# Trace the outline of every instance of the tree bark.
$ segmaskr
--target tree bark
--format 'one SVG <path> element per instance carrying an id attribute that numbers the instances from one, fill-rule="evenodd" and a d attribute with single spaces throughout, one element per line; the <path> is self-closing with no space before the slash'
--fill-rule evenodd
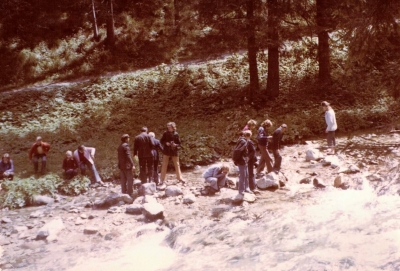
<path id="1" fill-rule="evenodd" d="M 329 26 L 328 19 L 329 21 L 328 9 L 328 0 L 316 0 L 316 7 L 317 11 L 316 16 L 316 20 L 318 27 L 318 53 L 319 75 L 319 81 L 321 85 L 328 85 L 331 81 L 330 55 L 329 37 L 328 30 Z"/>
<path id="2" fill-rule="evenodd" d="M 99 35 L 97 23 L 96 13 L 95 8 L 95 4 L 94 0 L 92 0 L 92 4 L 93 20 L 93 33 L 94 37 L 93 35 L 94 40 L 99 41 Z"/>
<path id="3" fill-rule="evenodd" d="M 174 12 L 174 24 L 175 34 L 178 35 L 179 35 L 180 31 L 180 4 L 179 0 L 173 0 Z"/>
<path id="4" fill-rule="evenodd" d="M 257 49 L 255 35 L 254 9 L 254 0 L 247 0 L 247 34 L 248 42 L 247 40 L 248 50 L 249 67 L 250 77 L 250 85 L 247 96 L 250 102 L 254 101 L 253 100 L 253 94 L 259 91 L 259 82 L 257 62 Z"/>
<path id="5" fill-rule="evenodd" d="M 279 45 L 278 22 L 278 0 L 268 0 L 268 62 L 268 70 L 267 85 L 266 94 L 271 97 L 275 97 L 279 96 Z"/>
<path id="6" fill-rule="evenodd" d="M 107 38 L 106 36 L 107 43 L 110 48 L 114 48 L 115 42 L 114 22 L 113 11 L 113 0 L 109 0 L 110 8 L 108 15 L 107 22 Z"/>

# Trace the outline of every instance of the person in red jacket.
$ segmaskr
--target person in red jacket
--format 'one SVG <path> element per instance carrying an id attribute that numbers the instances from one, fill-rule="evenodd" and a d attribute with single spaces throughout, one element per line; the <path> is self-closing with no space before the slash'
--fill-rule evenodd
<path id="1" fill-rule="evenodd" d="M 46 170 L 47 155 L 50 149 L 50 144 L 47 143 L 42 141 L 42 137 L 38 136 L 35 143 L 34 143 L 30 149 L 29 154 L 29 158 L 30 162 L 34 164 L 34 167 L 35 173 L 38 173 L 38 165 L 40 159 L 41 161 L 41 174 L 44 174 Z"/>

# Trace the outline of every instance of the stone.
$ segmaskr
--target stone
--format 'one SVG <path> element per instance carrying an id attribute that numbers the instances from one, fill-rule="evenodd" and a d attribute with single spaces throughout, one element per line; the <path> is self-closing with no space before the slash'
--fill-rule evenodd
<path id="1" fill-rule="evenodd" d="M 1 220 L 1 223 L 6 223 L 4 224 L 12 223 L 12 220 L 11 219 L 7 217 L 3 217 Z"/>
<path id="2" fill-rule="evenodd" d="M 381 176 L 378 174 L 371 174 L 373 175 L 369 175 L 365 178 L 371 182 L 383 182 L 385 179 Z"/>
<path id="3" fill-rule="evenodd" d="M 143 196 L 146 195 L 153 195 L 156 191 L 156 184 L 152 182 L 153 183 L 146 183 L 142 184 L 140 188 L 139 189 L 139 195 Z"/>
<path id="4" fill-rule="evenodd" d="M 116 206 L 114 206 L 110 207 L 107 211 L 107 213 L 112 213 L 112 214 L 116 213 L 120 213 L 121 211 L 120 207 Z"/>
<path id="5" fill-rule="evenodd" d="M 183 203 L 186 204 L 192 204 L 196 202 L 196 196 L 194 194 L 190 193 L 185 195 L 184 195 L 183 199 Z"/>
<path id="6" fill-rule="evenodd" d="M 32 218 L 36 218 L 43 217 L 44 215 L 43 211 L 37 210 L 39 211 L 36 211 L 32 213 L 31 213 L 29 217 Z"/>
<path id="7" fill-rule="evenodd" d="M 12 242 L 9 240 L 10 239 L 3 236 L 0 235 L 0 246 L 4 246 L 9 244 Z"/>
<path id="8" fill-rule="evenodd" d="M 344 178 L 342 174 L 338 175 L 334 180 L 334 187 L 338 188 L 342 188 L 341 187 L 344 181 Z"/>
<path id="9" fill-rule="evenodd" d="M 168 197 L 175 197 L 183 194 L 182 189 L 175 185 L 170 185 L 172 186 L 168 186 L 165 190 L 165 195 Z"/>
<path id="10" fill-rule="evenodd" d="M 326 186 L 320 179 L 316 178 L 315 179 L 314 177 L 313 182 L 314 187 L 319 188 L 325 188 Z"/>
<path id="11" fill-rule="evenodd" d="M 302 184 L 310 184 L 312 180 L 311 178 L 307 177 L 302 179 L 301 179 L 299 183 Z"/>
<path id="12" fill-rule="evenodd" d="M 223 213 L 228 212 L 231 208 L 231 206 L 227 205 L 217 205 L 212 208 L 211 213 L 213 217 L 218 217 L 222 215 Z"/>
<path id="13" fill-rule="evenodd" d="M 92 214 L 88 216 L 88 220 L 89 218 L 90 220 L 95 218 L 96 217 L 98 216 L 96 215 L 92 215 Z"/>
<path id="14" fill-rule="evenodd" d="M 131 204 L 135 201 L 127 194 L 117 193 L 114 192 L 112 193 L 104 199 L 95 201 L 93 206 L 96 208 L 101 209 L 105 209 L 115 205 L 118 205 L 122 201 L 127 204 Z"/>
<path id="15" fill-rule="evenodd" d="M 241 193 L 237 194 L 234 198 L 233 196 L 232 201 L 234 204 L 239 204 L 243 202 L 244 194 L 240 194 Z"/>
<path id="16" fill-rule="evenodd" d="M 277 189 L 280 187 L 279 182 L 279 175 L 273 172 L 270 172 L 263 177 L 257 180 L 257 187 L 262 190 L 269 189 Z"/>
<path id="17" fill-rule="evenodd" d="M 147 219 L 154 220 L 165 217 L 164 216 L 164 207 L 162 204 L 158 203 L 144 203 L 143 206 L 142 212 L 143 214 Z"/>
<path id="18" fill-rule="evenodd" d="M 132 204 L 134 200 L 133 199 L 130 195 L 126 194 L 124 194 L 120 193 L 119 196 L 120 194 L 120 201 L 122 201 L 126 204 Z"/>
<path id="19" fill-rule="evenodd" d="M 156 186 L 156 189 L 160 191 L 164 191 L 167 187 L 167 186 L 164 182 L 162 185 Z"/>
<path id="20" fill-rule="evenodd" d="M 13 232 L 13 234 L 25 232 L 28 228 L 29 227 L 23 226 L 13 226 L 12 234 Z"/>
<path id="21" fill-rule="evenodd" d="M 134 200 L 133 204 L 143 204 L 144 202 L 143 203 L 144 199 L 144 196 L 140 196 L 138 197 Z"/>
<path id="22" fill-rule="evenodd" d="M 323 165 L 329 165 L 333 168 L 339 167 L 340 165 L 340 161 L 338 156 L 334 155 L 329 155 L 324 158 Z"/>
<path id="23" fill-rule="evenodd" d="M 154 197 L 150 195 L 146 195 L 146 197 L 145 195 L 142 202 L 143 204 L 146 203 L 157 203 L 157 201 Z"/>
<path id="24" fill-rule="evenodd" d="M 347 169 L 341 169 L 340 168 L 339 173 L 345 173 L 352 174 L 360 172 L 360 169 L 356 166 L 354 165 L 350 165 Z"/>
<path id="25" fill-rule="evenodd" d="M 75 225 L 83 225 L 84 223 L 82 219 L 81 218 L 77 218 L 75 222 Z"/>
<path id="26" fill-rule="evenodd" d="M 96 234 L 98 232 L 98 228 L 92 227 L 88 227 L 86 228 L 85 228 L 83 232 L 85 233 L 83 234 L 93 235 L 91 234 Z"/>
<path id="27" fill-rule="evenodd" d="M 255 202 L 256 198 L 257 197 L 253 194 L 247 193 L 245 193 L 243 197 L 243 201 L 248 202 L 250 203 Z"/>
<path id="28" fill-rule="evenodd" d="M 65 227 L 60 217 L 55 217 L 54 219 L 44 225 L 39 231 L 36 237 L 37 240 L 41 240 L 46 239 L 49 241 L 53 241 L 57 240 L 57 236 Z"/>
<path id="29" fill-rule="evenodd" d="M 113 239 L 113 235 L 111 234 L 106 234 L 104 237 L 104 239 L 108 241 Z"/>
<path id="30" fill-rule="evenodd" d="M 143 209 L 142 205 L 138 204 L 132 204 L 127 206 L 126 205 L 126 209 L 125 212 L 129 214 L 138 215 L 142 214 L 142 209 Z"/>
<path id="31" fill-rule="evenodd" d="M 306 161 L 312 161 L 319 160 L 321 158 L 321 154 L 319 150 L 315 149 L 308 149 L 306 152 Z"/>
<path id="32" fill-rule="evenodd" d="M 54 199 L 48 196 L 42 195 L 37 195 L 33 196 L 30 203 L 34 206 L 47 205 L 52 204 L 54 203 Z"/>
<path id="33" fill-rule="evenodd" d="M 87 219 L 88 218 L 86 214 L 81 214 L 80 217 L 82 219 Z"/>

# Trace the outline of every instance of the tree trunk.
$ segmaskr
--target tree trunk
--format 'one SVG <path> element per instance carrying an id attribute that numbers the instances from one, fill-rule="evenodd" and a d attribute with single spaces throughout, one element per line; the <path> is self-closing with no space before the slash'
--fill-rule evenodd
<path id="1" fill-rule="evenodd" d="M 107 39 L 107 44 L 110 48 L 114 48 L 115 42 L 114 22 L 113 13 L 113 0 L 109 0 L 110 8 L 108 15 L 107 22 L 107 34 L 106 41 Z"/>
<path id="2" fill-rule="evenodd" d="M 250 87 L 248 91 L 248 96 L 249 102 L 253 102 L 253 94 L 259 91 L 259 80 L 258 76 L 257 57 L 257 49 L 255 36 L 254 13 L 254 0 L 247 0 L 247 19 L 248 53 L 249 62 L 250 82 Z"/>
<path id="3" fill-rule="evenodd" d="M 96 13 L 95 9 L 95 5 L 94 0 L 92 0 L 92 4 L 93 20 L 93 33 L 94 37 L 93 35 L 94 40 L 99 41 L 99 35 L 97 23 Z"/>
<path id="4" fill-rule="evenodd" d="M 278 22 L 278 0 L 268 0 L 268 70 L 267 85 L 266 94 L 271 97 L 275 97 L 279 96 L 279 45 Z"/>
<path id="5" fill-rule="evenodd" d="M 180 31 L 180 4 L 179 0 L 173 0 L 174 12 L 174 24 L 175 34 L 179 35 Z"/>
<path id="6" fill-rule="evenodd" d="M 316 3 L 317 12 L 316 15 L 316 20 L 318 27 L 318 53 L 319 75 L 319 81 L 321 85 L 325 85 L 330 83 L 331 79 L 330 56 L 329 38 L 328 31 L 329 26 L 328 23 L 328 0 L 317 0 Z"/>

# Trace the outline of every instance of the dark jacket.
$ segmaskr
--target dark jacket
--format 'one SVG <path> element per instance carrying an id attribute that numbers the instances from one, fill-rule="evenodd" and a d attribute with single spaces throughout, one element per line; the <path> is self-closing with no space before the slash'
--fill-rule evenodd
<path id="1" fill-rule="evenodd" d="M 151 136 L 144 132 L 135 137 L 134 146 L 134 156 L 138 155 L 139 158 L 143 158 L 152 157 L 152 150 L 154 147 L 154 143 Z"/>
<path id="2" fill-rule="evenodd" d="M 268 135 L 267 129 L 266 131 L 263 127 L 259 127 L 258 131 L 257 140 L 259 145 L 262 146 L 268 146 L 268 139 L 269 133 Z"/>
<path id="3" fill-rule="evenodd" d="M 37 148 L 39 147 L 35 142 L 31 147 L 29 153 L 29 159 L 32 160 L 33 156 L 38 154 Z M 44 156 L 45 154 L 46 156 L 50 149 L 50 144 L 46 143 L 47 142 L 42 142 L 41 144 Z"/>
<path id="4" fill-rule="evenodd" d="M 158 161 L 159 159 L 159 151 L 163 152 L 163 148 L 159 140 L 154 138 L 153 137 L 154 148 L 153 146 L 152 152 L 154 160 Z"/>
<path id="5" fill-rule="evenodd" d="M 133 162 L 130 150 L 130 147 L 128 143 L 124 142 L 120 144 L 117 150 L 118 152 L 118 168 L 121 170 L 125 170 L 132 169 L 134 163 Z"/>
<path id="6" fill-rule="evenodd" d="M 181 146 L 181 142 L 178 134 L 175 130 L 174 132 L 165 131 L 161 139 L 160 138 L 160 142 L 163 148 L 163 154 L 169 156 L 178 156 L 178 150 Z M 165 144 L 168 142 L 170 143 L 173 142 L 177 145 L 176 147 L 168 146 Z"/>
<path id="7" fill-rule="evenodd" d="M 74 158 L 68 159 L 69 158 L 64 158 L 63 162 L 62 167 L 65 171 L 71 169 L 77 169 L 78 167 L 78 165 L 75 159 Z"/>
<path id="8" fill-rule="evenodd" d="M 233 161 L 235 165 L 246 165 L 247 163 L 248 150 L 247 148 L 248 142 L 243 136 L 239 137 L 239 138 L 233 151 Z"/>
<path id="9" fill-rule="evenodd" d="M 280 127 L 276 129 L 273 134 L 272 145 L 272 149 L 274 150 L 278 150 L 280 147 L 281 140 L 283 136 L 283 133 L 281 127 Z"/>
<path id="10" fill-rule="evenodd" d="M 256 152 L 256 148 L 254 142 L 252 140 L 248 140 L 247 143 L 248 159 L 249 164 L 250 162 L 254 163 L 257 162 Z"/>
<path id="11" fill-rule="evenodd" d="M 9 163 L 4 163 L 1 159 L 0 162 L 0 171 L 1 173 L 8 172 L 14 172 L 14 166 L 12 158 L 11 160 L 10 158 Z"/>

